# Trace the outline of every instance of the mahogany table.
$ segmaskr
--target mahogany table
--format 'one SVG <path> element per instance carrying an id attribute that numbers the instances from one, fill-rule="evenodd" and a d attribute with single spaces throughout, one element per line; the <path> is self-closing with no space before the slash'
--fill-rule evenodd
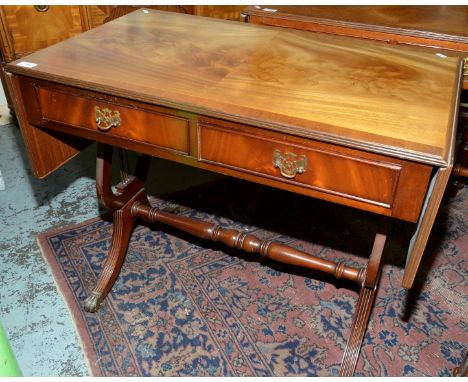
<path id="1" fill-rule="evenodd" d="M 217 241 L 279 261 L 321 271 L 356 282 L 361 288 L 340 372 L 342 376 L 353 374 L 378 285 L 381 259 L 387 235 L 385 229 L 393 218 L 415 223 L 408 256 L 406 286 L 410 287 L 422 255 L 452 167 L 456 114 L 461 83 L 462 61 L 457 57 L 442 57 L 349 38 L 153 11 L 144 9 L 8 64 L 6 78 L 13 95 L 18 118 L 34 174 L 43 178 L 78 153 L 89 142 L 98 141 L 96 188 L 101 203 L 115 212 L 111 248 L 96 286 L 85 302 L 85 310 L 94 312 L 111 289 L 121 269 L 132 229 L 138 218 L 164 223 L 208 240 Z M 343 262 L 335 263 L 278 243 L 260 240 L 252 235 L 169 213 L 150 206 L 144 187 L 148 156 L 155 156 L 379 214 L 384 222 L 378 227 L 367 267 L 357 268 Z M 113 146 L 141 153 L 135 172 L 112 190 L 110 176 Z"/>

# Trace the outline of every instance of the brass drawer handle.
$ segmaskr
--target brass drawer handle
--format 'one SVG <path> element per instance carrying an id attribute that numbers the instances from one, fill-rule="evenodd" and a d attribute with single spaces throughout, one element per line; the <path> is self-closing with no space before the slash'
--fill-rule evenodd
<path id="1" fill-rule="evenodd" d="M 289 179 L 295 178 L 296 174 L 301 174 L 305 172 L 307 168 L 307 159 L 305 155 L 297 155 L 291 152 L 286 151 L 283 157 L 280 150 L 276 149 L 273 155 L 273 164 L 275 168 L 279 168 L 281 175 Z"/>
<path id="2" fill-rule="evenodd" d="M 120 112 L 118 111 L 113 111 L 107 108 L 103 108 L 102 110 L 97 106 L 94 107 L 95 114 L 95 118 L 97 126 L 100 131 L 108 131 L 113 127 L 117 127 L 121 125 Z"/>
<path id="3" fill-rule="evenodd" d="M 463 63 L 464 61 L 464 67 L 463 74 L 464 76 L 468 76 L 468 57 L 465 57 Z"/>

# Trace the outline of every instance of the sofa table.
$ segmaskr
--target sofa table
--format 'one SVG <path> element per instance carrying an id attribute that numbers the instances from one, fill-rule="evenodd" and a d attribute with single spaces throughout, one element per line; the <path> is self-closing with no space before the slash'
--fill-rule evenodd
<path id="1" fill-rule="evenodd" d="M 6 78 L 13 95 L 20 125 L 35 176 L 44 177 L 78 153 L 90 142 L 98 142 L 96 185 L 100 202 L 114 211 L 113 237 L 110 251 L 96 285 L 85 302 L 85 310 L 94 312 L 111 289 L 121 269 L 132 229 L 138 218 L 170 225 L 189 233 L 279 261 L 325 272 L 357 283 L 361 288 L 341 368 L 341 376 L 353 374 L 377 289 L 382 255 L 387 235 L 386 229 L 393 218 L 413 222 L 415 228 L 407 268 L 417 268 L 453 164 L 453 151 L 462 65 L 460 58 L 416 53 L 410 48 L 400 48 L 338 36 L 324 35 L 141 9 L 107 24 L 8 64 Z M 375 213 L 382 217 L 382 224 L 378 227 L 367 268 L 356 268 L 343 262 L 335 263 L 278 243 L 261 240 L 249 234 L 176 215 L 150 207 L 144 186 L 149 156 L 159 157 Z M 134 173 L 123 180 L 113 192 L 110 177 L 113 146 L 141 153 Z"/>

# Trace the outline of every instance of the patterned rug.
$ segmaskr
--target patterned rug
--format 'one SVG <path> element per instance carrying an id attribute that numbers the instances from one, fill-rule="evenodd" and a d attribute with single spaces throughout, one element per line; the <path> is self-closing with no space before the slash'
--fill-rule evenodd
<path id="1" fill-rule="evenodd" d="M 336 376 L 349 332 L 358 290 L 354 285 L 305 270 L 261 259 L 257 255 L 245 254 L 221 245 L 202 241 L 162 225 L 147 226 L 143 223 L 135 228 L 123 269 L 112 291 L 97 314 L 84 313 L 82 306 L 100 271 L 110 244 L 111 224 L 107 216 L 42 234 L 38 240 L 59 287 L 69 305 L 93 376 Z M 446 200 L 439 215 L 414 288 L 410 292 L 400 287 L 411 225 L 396 222 L 384 256 L 385 264 L 379 290 L 355 375 L 360 376 L 450 376 L 454 367 L 460 365 L 468 343 L 467 228 L 468 193 L 465 188 L 454 198 Z M 364 212 L 232 179 L 215 182 L 153 201 L 155 206 L 184 215 L 251 232 L 262 238 L 274 239 L 318 256 L 336 260 L 349 259 L 348 264 L 356 266 L 365 264 L 373 242 L 375 216 Z"/>

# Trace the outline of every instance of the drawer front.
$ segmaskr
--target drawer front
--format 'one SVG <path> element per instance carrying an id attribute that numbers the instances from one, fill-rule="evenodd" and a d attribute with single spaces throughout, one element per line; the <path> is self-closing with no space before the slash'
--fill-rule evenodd
<path id="1" fill-rule="evenodd" d="M 431 167 L 421 165 L 423 171 L 419 173 L 415 184 L 408 181 L 415 169 L 404 161 L 296 137 L 287 137 L 273 132 L 255 128 L 230 125 L 216 125 L 211 122 L 199 122 L 200 147 L 198 160 L 227 167 L 302 187 L 388 209 L 388 215 L 392 215 L 392 211 L 397 205 L 401 212 L 399 217 L 412 221 L 416 220 L 424 197 Z M 410 209 L 397 200 L 400 188 L 406 188 L 400 193 L 401 197 L 410 198 L 413 204 Z M 410 184 L 412 189 L 407 189 Z"/>
<path id="2" fill-rule="evenodd" d="M 37 92 L 41 111 L 42 119 L 96 132 L 114 137 L 159 147 L 171 149 L 185 154 L 189 154 L 190 141 L 189 120 L 179 116 L 162 113 L 151 110 L 145 110 L 124 104 L 120 99 L 115 102 L 107 102 L 101 99 L 76 94 L 62 90 L 38 87 Z"/>

